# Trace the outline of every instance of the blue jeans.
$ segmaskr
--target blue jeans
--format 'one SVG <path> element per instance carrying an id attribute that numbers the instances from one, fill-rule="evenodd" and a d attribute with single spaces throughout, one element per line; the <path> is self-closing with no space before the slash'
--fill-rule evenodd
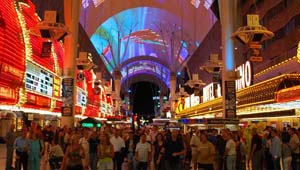
<path id="1" fill-rule="evenodd" d="M 137 166 L 137 163 L 135 159 L 134 158 L 134 153 L 133 152 L 129 152 L 127 155 L 128 165 L 129 163 L 129 169 L 131 170 L 133 170 L 131 169 L 136 170 Z"/>
<path id="2" fill-rule="evenodd" d="M 236 155 L 228 155 L 226 159 L 226 164 L 227 170 L 235 170 L 236 168 Z"/>

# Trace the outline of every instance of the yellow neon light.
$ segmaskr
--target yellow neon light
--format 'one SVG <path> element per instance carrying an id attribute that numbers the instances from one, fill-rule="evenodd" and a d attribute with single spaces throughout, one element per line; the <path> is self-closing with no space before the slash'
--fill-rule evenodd
<path id="1" fill-rule="evenodd" d="M 300 42 L 299 40 L 297 51 L 297 57 L 299 64 L 300 62 Z"/>
<path id="2" fill-rule="evenodd" d="M 254 77 L 259 76 L 269 71 L 274 69 L 279 66 L 288 62 L 292 60 L 297 59 L 297 63 L 298 61 L 300 64 L 300 40 L 298 44 L 297 52 L 296 56 L 290 58 L 277 64 L 266 69 L 254 75 Z"/>
<path id="3" fill-rule="evenodd" d="M 52 43 L 51 52 L 53 57 L 54 63 L 54 69 L 56 74 L 60 75 L 60 70 L 58 64 L 57 54 L 56 54 L 54 49 L 54 45 Z"/>
<path id="4" fill-rule="evenodd" d="M 21 29 L 22 33 L 22 37 L 24 42 L 25 50 L 25 65 L 27 65 L 27 60 L 32 60 L 32 48 L 30 42 L 30 37 L 28 29 L 27 31 L 25 20 L 23 15 L 22 14 L 22 8 L 19 8 L 19 5 L 17 1 L 14 2 L 15 9 L 17 14 Z M 19 91 L 19 100 L 17 104 L 16 104 L 18 107 L 23 106 L 26 102 L 26 91 L 25 87 L 21 87 Z M 25 76 L 24 74 L 23 82 L 25 85 Z"/>

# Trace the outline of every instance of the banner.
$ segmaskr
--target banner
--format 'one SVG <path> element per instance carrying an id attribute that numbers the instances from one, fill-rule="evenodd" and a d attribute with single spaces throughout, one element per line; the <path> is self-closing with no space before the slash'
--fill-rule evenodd
<path id="1" fill-rule="evenodd" d="M 236 118 L 236 96 L 235 81 L 225 81 L 225 118 Z"/>
<path id="2" fill-rule="evenodd" d="M 62 96 L 62 103 L 63 101 L 62 108 L 62 116 L 72 116 L 73 114 L 73 107 L 74 103 L 73 99 L 74 91 L 74 79 L 72 78 L 64 78 L 62 82 L 63 87 Z"/>

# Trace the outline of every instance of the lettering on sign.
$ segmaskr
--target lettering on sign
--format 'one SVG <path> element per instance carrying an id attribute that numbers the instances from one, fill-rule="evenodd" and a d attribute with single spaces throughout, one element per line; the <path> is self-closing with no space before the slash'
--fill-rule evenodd
<path id="1" fill-rule="evenodd" d="M 203 102 L 206 102 L 214 99 L 221 96 L 221 89 L 220 84 L 212 83 L 210 83 L 210 84 L 204 87 L 203 90 Z"/>
<path id="2" fill-rule="evenodd" d="M 3 63 L 2 64 L 2 71 L 9 74 L 19 77 L 21 77 L 23 73 L 20 69 L 17 68 L 7 64 Z"/>
<path id="3" fill-rule="evenodd" d="M 238 90 L 242 89 L 246 87 L 248 87 L 252 84 L 253 80 L 252 66 L 250 62 L 251 61 L 247 61 L 246 63 L 240 66 L 235 69 L 237 71 L 239 71 L 241 78 L 237 80 L 236 81 L 236 90 Z"/>
<path id="4" fill-rule="evenodd" d="M 17 98 L 16 93 L 16 91 L 15 90 L 8 87 L 1 87 L 0 85 L 0 96 L 4 97 L 8 99 L 15 99 Z"/>

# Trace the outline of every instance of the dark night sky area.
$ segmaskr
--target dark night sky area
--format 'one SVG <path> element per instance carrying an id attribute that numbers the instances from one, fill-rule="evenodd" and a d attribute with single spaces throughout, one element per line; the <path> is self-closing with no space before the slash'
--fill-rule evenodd
<path id="1" fill-rule="evenodd" d="M 155 89 L 159 88 L 158 87 L 151 83 L 145 82 L 139 82 L 134 84 L 133 84 L 131 88 L 132 93 L 133 105 L 133 113 L 137 113 L 140 115 L 145 115 L 154 114 L 154 103 L 152 99 Z"/>

